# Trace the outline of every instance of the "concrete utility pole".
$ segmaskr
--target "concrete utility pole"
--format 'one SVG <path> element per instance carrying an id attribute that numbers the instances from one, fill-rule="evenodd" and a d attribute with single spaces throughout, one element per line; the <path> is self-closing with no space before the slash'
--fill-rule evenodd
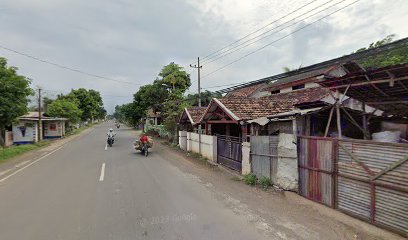
<path id="1" fill-rule="evenodd" d="M 197 68 L 198 72 L 198 106 L 201 107 L 201 93 L 200 76 L 200 71 L 202 67 L 200 64 L 200 58 L 198 57 L 197 65 L 194 65 L 190 64 L 190 67 L 195 68 Z M 199 152 L 201 155 L 201 129 L 202 131 L 201 122 L 199 125 Z"/>
<path id="2" fill-rule="evenodd" d="M 43 89 L 39 88 L 38 91 L 39 96 L 38 97 L 38 116 L 39 114 L 38 121 L 38 141 L 41 141 L 42 139 L 42 121 L 41 104 L 41 90 Z"/>

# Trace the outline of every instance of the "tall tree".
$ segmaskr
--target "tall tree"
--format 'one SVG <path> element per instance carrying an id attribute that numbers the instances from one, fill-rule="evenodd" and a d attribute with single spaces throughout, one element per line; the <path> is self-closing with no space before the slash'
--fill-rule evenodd
<path id="1" fill-rule="evenodd" d="M 182 67 L 177 64 L 176 65 L 173 61 L 171 63 L 163 67 L 159 74 L 160 79 L 159 77 L 156 81 L 160 82 L 160 83 L 165 85 L 170 89 L 179 89 L 184 92 L 188 89 L 191 85 L 190 75 L 185 72 Z"/>
<path id="2" fill-rule="evenodd" d="M 58 97 L 60 98 L 69 99 L 75 102 L 82 111 L 82 113 L 81 120 L 85 121 L 89 120 L 93 120 L 99 117 L 103 114 L 101 109 L 103 108 L 103 104 L 102 99 L 99 92 L 96 91 L 91 89 L 89 91 L 83 88 L 80 88 L 76 90 L 71 90 L 71 91 L 68 95 L 64 95 Z"/>
<path id="3" fill-rule="evenodd" d="M 214 93 L 210 91 L 207 90 L 201 93 L 201 106 L 208 106 L 212 99 L 213 98 L 221 98 L 222 96 L 222 95 L 218 93 Z M 186 101 L 189 106 L 198 106 L 198 93 L 194 94 L 188 94 L 186 98 Z"/>
<path id="4" fill-rule="evenodd" d="M 48 105 L 47 112 L 46 112 L 48 116 L 55 117 L 61 117 L 68 118 L 70 123 L 76 123 L 80 121 L 82 114 L 82 110 L 80 110 L 75 102 L 67 100 L 68 99 L 57 99 L 50 104 Z"/>
<path id="5" fill-rule="evenodd" d="M 19 117 L 27 112 L 28 97 L 34 93 L 30 87 L 30 80 L 25 77 L 21 75 L 17 74 L 17 68 L 7 66 L 7 60 L 0 57 L 0 144 L 3 144 L 3 139 L 5 128 L 9 125 Z"/>

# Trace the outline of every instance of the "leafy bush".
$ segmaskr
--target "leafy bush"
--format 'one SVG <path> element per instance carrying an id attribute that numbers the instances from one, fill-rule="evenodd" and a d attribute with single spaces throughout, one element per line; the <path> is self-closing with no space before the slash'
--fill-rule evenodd
<path id="1" fill-rule="evenodd" d="M 266 190 L 271 184 L 271 182 L 269 178 L 264 176 L 259 179 L 259 183 L 263 188 L 264 189 Z"/>
<path id="2" fill-rule="evenodd" d="M 256 184 L 256 179 L 257 179 L 255 174 L 253 173 L 249 173 L 245 175 L 244 176 L 244 180 L 243 178 L 244 183 L 248 185 L 252 185 L 252 186 Z"/>

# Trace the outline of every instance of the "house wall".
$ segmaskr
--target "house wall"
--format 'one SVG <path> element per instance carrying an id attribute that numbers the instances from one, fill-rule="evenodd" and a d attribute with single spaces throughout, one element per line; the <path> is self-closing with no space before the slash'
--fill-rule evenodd
<path id="1" fill-rule="evenodd" d="M 37 130 L 37 123 L 36 121 L 32 121 L 20 120 L 20 121 L 12 126 L 13 136 L 13 142 L 16 144 L 24 144 L 36 142 L 38 141 Z"/>
<path id="2" fill-rule="evenodd" d="M 45 121 L 43 122 L 44 134 L 44 138 L 59 138 L 63 136 L 64 136 L 64 122 L 62 121 Z"/>
<path id="3" fill-rule="evenodd" d="M 216 161 L 217 157 L 217 137 L 215 136 L 201 134 L 201 154 L 205 157 L 212 161 Z M 194 153 L 199 153 L 199 134 L 190 132 L 187 132 L 187 151 L 196 152 Z"/>
<path id="4" fill-rule="evenodd" d="M 285 133 L 292 134 L 293 132 L 293 125 L 292 121 L 275 121 L 273 122 L 268 123 L 268 135 L 277 135 L 273 133 Z"/>

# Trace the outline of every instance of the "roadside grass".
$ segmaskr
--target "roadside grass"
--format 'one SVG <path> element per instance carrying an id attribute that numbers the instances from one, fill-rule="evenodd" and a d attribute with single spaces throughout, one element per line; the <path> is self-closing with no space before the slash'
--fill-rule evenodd
<path id="1" fill-rule="evenodd" d="M 257 181 L 256 175 L 253 173 L 247 173 L 249 174 L 245 174 L 243 178 L 244 183 L 248 185 L 255 186 Z"/>
<path id="2" fill-rule="evenodd" d="M 11 146 L 6 148 L 2 148 L 0 151 L 0 163 L 6 162 L 8 160 L 14 157 L 35 149 L 37 149 L 46 146 L 50 144 L 50 141 L 46 140 L 45 140 L 35 144 L 28 144 Z"/>
<path id="3" fill-rule="evenodd" d="M 16 145 L 12 145 L 12 146 L 0 149 L 0 164 L 5 162 L 17 156 L 30 151 L 44 147 L 50 144 L 52 142 L 49 140 L 43 140 L 43 141 L 33 144 Z M 89 125 L 78 128 L 66 133 L 66 137 L 78 134 L 86 129 L 87 129 L 95 125 L 96 124 L 89 124 Z"/>

